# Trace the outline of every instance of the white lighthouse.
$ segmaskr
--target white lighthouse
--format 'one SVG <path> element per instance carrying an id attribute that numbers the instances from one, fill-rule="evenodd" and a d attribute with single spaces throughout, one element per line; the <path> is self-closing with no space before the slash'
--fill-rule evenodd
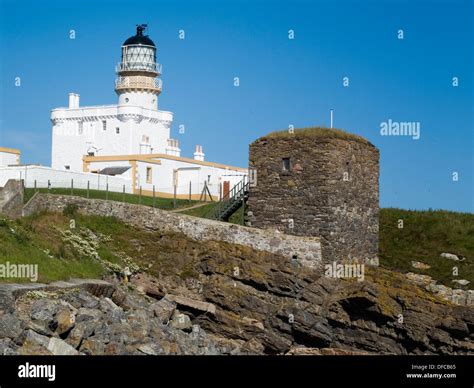
<path id="1" fill-rule="evenodd" d="M 108 176 L 108 183 L 114 180 L 123 184 L 109 184 L 109 190 L 123 190 L 123 185 L 127 185 L 127 191 L 150 195 L 156 194 L 162 196 L 176 195 L 185 198 L 193 197 L 199 199 L 203 190 L 207 190 L 216 198 L 227 195 L 231 187 L 247 175 L 247 169 L 206 161 L 202 145 L 196 145 L 196 152 L 188 158 L 182 157 L 179 141 L 170 137 L 173 113 L 158 109 L 158 97 L 162 90 L 162 68 L 156 59 L 157 46 L 145 33 L 146 25 L 141 24 L 136 26 L 136 34 L 125 41 L 121 48 L 121 59 L 116 67 L 117 77 L 115 84 L 115 90 L 118 96 L 118 103 L 114 105 L 81 106 L 79 93 L 69 93 L 69 107 L 53 109 L 51 113 L 52 129 L 52 170 L 47 172 L 56 185 L 71 185 L 70 179 L 74 179 L 74 185 L 88 185 L 93 172 Z"/>
<path id="2" fill-rule="evenodd" d="M 121 60 L 116 69 L 118 75 L 114 89 L 118 95 L 118 105 L 80 106 L 79 93 L 69 93 L 69 107 L 53 109 L 51 115 L 53 125 L 52 158 L 52 168 L 83 172 L 83 156 L 123 155 L 165 153 L 169 144 L 170 132 L 173 116 L 171 112 L 158 110 L 158 97 L 162 90 L 161 65 L 156 62 L 156 45 L 144 32 L 146 25 L 137 25 L 136 34 L 125 41 L 121 49 Z"/>
<path id="3" fill-rule="evenodd" d="M 162 88 L 162 81 L 158 78 L 161 74 L 162 65 L 156 62 L 156 47 L 153 41 L 147 36 L 143 35 L 146 25 L 138 25 L 136 35 L 131 37 L 125 41 L 122 47 L 122 57 L 121 61 L 117 66 L 118 77 L 116 81 L 116 91 L 119 97 L 119 105 L 135 105 L 154 110 L 158 110 L 158 96 L 161 92 Z"/>

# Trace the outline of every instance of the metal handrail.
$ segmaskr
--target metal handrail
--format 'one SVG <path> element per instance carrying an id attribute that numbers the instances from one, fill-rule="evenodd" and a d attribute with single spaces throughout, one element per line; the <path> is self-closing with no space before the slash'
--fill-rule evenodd
<path id="1" fill-rule="evenodd" d="M 137 87 L 140 88 L 151 88 L 155 89 L 162 90 L 162 79 L 153 79 L 149 78 L 145 80 L 137 79 L 132 79 L 128 77 L 119 77 L 115 82 L 115 88 L 133 88 Z"/>
<path id="2" fill-rule="evenodd" d="M 227 196 L 220 201 L 215 208 L 212 209 L 210 216 L 215 219 L 221 219 L 226 216 L 226 213 L 239 203 L 241 202 L 245 195 L 248 191 L 249 187 L 249 182 L 246 182 L 245 178 L 232 187 Z"/>
<path id="3" fill-rule="evenodd" d="M 146 62 L 137 61 L 133 62 L 121 62 L 116 65 L 116 72 L 129 71 L 148 71 L 153 72 L 158 74 L 162 74 L 162 64 L 154 62 Z"/>

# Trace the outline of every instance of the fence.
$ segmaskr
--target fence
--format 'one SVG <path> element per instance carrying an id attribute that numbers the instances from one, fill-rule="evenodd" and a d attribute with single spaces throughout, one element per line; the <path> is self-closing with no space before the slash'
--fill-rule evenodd
<path id="1" fill-rule="evenodd" d="M 79 196 L 133 203 L 165 208 L 174 208 L 191 203 L 197 200 L 206 202 L 209 200 L 214 201 L 219 199 L 214 193 L 212 197 L 207 195 L 207 182 L 187 182 L 180 185 L 169 187 L 161 187 L 148 184 L 144 187 L 139 187 L 134 190 L 131 179 L 119 176 L 111 176 L 102 174 L 77 172 L 53 169 L 49 167 L 34 165 L 25 165 L 21 166 L 0 167 L 0 188 L 10 179 L 20 180 L 24 183 L 25 191 L 25 199 L 29 200 L 36 191 Z"/>
<path id="2" fill-rule="evenodd" d="M 89 173 L 78 172 L 63 170 L 59 170 L 48 167 L 32 165 L 33 166 L 26 165 L 24 166 L 0 167 L 0 187 L 4 185 L 9 179 L 22 180 L 26 187 L 48 188 L 48 183 L 55 185 L 53 187 L 70 187 L 72 180 L 74 183 L 74 187 L 84 189 L 88 187 L 91 189 L 105 190 L 107 185 L 109 185 L 109 191 L 121 191 L 124 184 L 126 188 L 126 192 L 131 193 L 132 189 L 131 180 L 123 177 Z"/>
<path id="3" fill-rule="evenodd" d="M 130 186 L 125 184 L 111 184 L 107 182 L 106 177 L 102 175 L 100 179 L 104 182 L 101 183 L 96 180 L 76 183 L 75 179 L 67 180 L 28 180 L 24 185 L 24 194 L 25 202 L 29 201 L 36 192 L 48 193 L 53 194 L 78 196 L 93 199 L 101 199 L 142 205 L 166 209 L 176 208 L 191 205 L 200 201 L 192 200 L 191 185 L 186 185 L 189 189 L 189 195 L 187 199 L 177 198 L 176 194 L 178 186 L 174 187 L 174 194 L 168 198 L 160 197 L 157 193 L 170 191 L 170 187 L 156 187 L 153 185 L 151 193 L 142 189 L 142 187 L 138 188 L 135 193 L 131 193 Z"/>

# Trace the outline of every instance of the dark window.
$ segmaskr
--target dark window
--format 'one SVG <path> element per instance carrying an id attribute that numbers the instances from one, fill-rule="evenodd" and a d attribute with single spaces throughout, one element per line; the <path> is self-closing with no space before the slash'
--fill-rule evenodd
<path id="1" fill-rule="evenodd" d="M 290 158 L 283 158 L 282 161 L 283 162 L 282 165 L 282 171 L 286 172 L 290 171 Z"/>
<path id="2" fill-rule="evenodd" d="M 120 132 L 120 128 L 118 127 L 116 127 L 116 134 L 119 134 Z"/>

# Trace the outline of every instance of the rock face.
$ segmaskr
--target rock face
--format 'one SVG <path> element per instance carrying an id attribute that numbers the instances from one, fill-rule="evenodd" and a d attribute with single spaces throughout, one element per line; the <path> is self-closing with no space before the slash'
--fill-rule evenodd
<path id="1" fill-rule="evenodd" d="M 206 331 L 233 339 L 260 343 L 264 353 L 277 354 L 290 352 L 295 347 L 305 347 L 322 349 L 329 348 L 342 351 L 393 354 L 461 354 L 473 352 L 474 310 L 467 306 L 458 306 L 442 301 L 412 282 L 407 281 L 404 275 L 378 268 L 370 268 L 363 282 L 332 279 L 320 276 L 316 272 L 300 269 L 295 277 L 295 270 L 288 261 L 267 261 L 261 256 L 258 263 L 242 260 L 231 264 L 241 268 L 237 277 L 227 269 L 229 265 L 225 260 L 210 258 L 202 263 L 207 277 L 204 283 L 203 298 L 217 306 L 216 316 L 200 315 L 195 319 Z"/>
<path id="2" fill-rule="evenodd" d="M 22 331 L 20 323 L 16 316 L 12 314 L 3 314 L 0 318 L 0 338 L 6 338 L 13 339 L 20 335 Z"/>
<path id="3" fill-rule="evenodd" d="M 182 234 L 172 233 L 145 232 L 147 238 L 139 241 L 140 253 L 136 263 L 147 271 L 132 276 L 129 283 L 120 285 L 114 277 L 106 281 L 74 280 L 46 285 L 0 285 L 0 354 L 136 354 L 142 355 L 187 354 L 474 354 L 474 312 L 470 289 L 464 305 L 455 305 L 452 299 L 444 300 L 439 287 L 427 275 L 403 274 L 376 267 L 366 267 L 364 281 L 324 277 L 324 270 L 309 269 L 296 260 L 245 246 L 214 241 L 195 241 Z"/>
<path id="4" fill-rule="evenodd" d="M 16 300 L 16 310 L 13 314 L 7 313 L 0 316 L 0 354 L 47 355 L 63 355 L 140 354 L 219 354 L 223 352 L 218 344 L 197 325 L 192 325 L 190 316 L 176 310 L 176 303 L 163 299 L 157 302 L 147 297 L 125 289 L 116 288 L 116 293 L 125 293 L 127 301 L 123 300 L 123 307 L 117 305 L 107 297 L 96 297 L 84 289 L 76 288 L 51 292 L 42 296 L 41 300 L 35 300 L 36 294 L 24 294 Z M 168 316 L 173 318 L 163 323 L 163 311 L 167 311 Z M 158 308 L 162 312 L 155 317 Z"/>
<path id="5" fill-rule="evenodd" d="M 126 286 L 103 285 L 108 291 L 98 296 L 89 293 L 88 287 L 61 289 L 45 292 L 38 290 L 17 295 L 14 299 L 4 298 L 0 320 L 0 353 L 5 354 L 134 354 L 149 355 L 172 354 L 319 354 L 335 355 L 346 354 L 473 354 L 474 312 L 471 306 L 458 306 L 438 298 L 404 275 L 378 268 L 369 268 L 363 282 L 329 278 L 284 258 L 235 246 L 221 246 L 217 250 L 201 244 L 205 256 L 194 251 L 195 260 L 174 265 L 177 272 L 156 277 L 151 274 L 142 274 Z M 193 268 L 196 278 L 184 278 L 178 274 L 181 265 Z M 150 289 L 155 286 L 159 291 L 150 290 L 148 297 L 143 291 L 143 282 Z M 180 246 L 176 239 L 168 242 Z"/>
<path id="6" fill-rule="evenodd" d="M 379 152 L 371 143 L 351 137 L 344 139 L 327 136 L 312 136 L 311 131 L 301 131 L 295 130 L 294 134 L 261 137 L 249 146 L 249 167 L 256 171 L 256 184 L 251 186 L 248 200 L 249 222 L 253 227 L 279 229 L 287 234 L 305 236 L 322 236 L 323 261 L 347 259 L 351 258 L 376 264 L 378 251 L 379 178 Z"/>
<path id="7" fill-rule="evenodd" d="M 454 254 L 448 253 L 441 253 L 440 256 L 447 259 L 455 261 L 459 261 L 460 260 L 458 256 Z"/>
<path id="8" fill-rule="evenodd" d="M 474 305 L 474 290 L 453 289 L 441 284 L 438 284 L 434 279 L 427 275 L 422 275 L 409 272 L 405 276 L 409 279 L 426 290 L 449 302 L 459 305 L 471 306 Z M 460 280 L 453 280 L 454 283 L 463 286 L 467 286 L 470 282 L 462 279 Z"/>

